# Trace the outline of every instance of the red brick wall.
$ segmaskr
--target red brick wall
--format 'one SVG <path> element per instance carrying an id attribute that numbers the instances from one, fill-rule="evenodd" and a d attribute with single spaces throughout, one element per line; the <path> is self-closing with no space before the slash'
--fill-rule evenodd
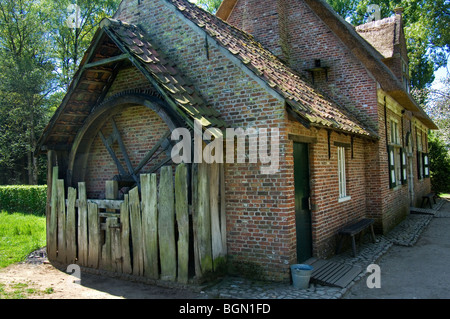
<path id="1" fill-rule="evenodd" d="M 261 2 L 254 0 L 238 1 L 227 22 L 254 35 L 256 39 L 285 61 L 307 79 L 312 80 L 311 74 L 306 70 L 314 67 L 316 59 L 320 59 L 322 66 L 329 67 L 327 80 L 325 72 L 315 72 L 314 84 L 334 100 L 351 110 L 360 119 L 377 131 L 380 138 L 378 143 L 366 142 L 364 156 L 365 164 L 358 168 L 365 170 L 365 178 L 354 181 L 360 183 L 368 181 L 358 186 L 366 193 L 359 198 L 365 202 L 367 215 L 377 220 L 376 227 L 381 232 L 386 232 L 396 225 L 408 213 L 409 201 L 408 187 L 406 185 L 389 190 L 389 175 L 386 142 L 384 105 L 377 103 L 377 83 L 365 68 L 363 64 L 357 60 L 349 50 L 302 0 L 282 0 Z M 429 182 L 425 181 L 416 181 L 414 189 L 417 198 L 427 191 Z M 401 75 L 401 66 L 399 58 L 397 64 L 390 66 Z M 401 55 L 405 55 L 404 46 L 395 46 Z M 273 26 L 272 33 L 267 29 Z M 319 158 L 313 158 L 315 163 Z"/>
<path id="2" fill-rule="evenodd" d="M 358 138 L 353 138 L 353 159 L 351 147 L 346 149 L 345 153 L 346 159 L 346 170 L 347 194 L 351 199 L 343 202 L 339 202 L 337 150 L 336 142 L 347 144 L 351 146 L 351 136 L 332 132 L 330 138 L 330 148 L 331 158 L 329 158 L 328 147 L 328 136 L 327 131 L 323 129 L 319 130 L 315 129 L 307 130 L 297 122 L 289 121 L 289 132 L 298 136 L 308 136 L 317 138 L 317 142 L 309 144 L 311 201 L 311 207 L 313 246 L 313 255 L 322 258 L 329 257 L 334 254 L 337 230 L 346 224 L 366 216 L 366 193 L 365 189 L 366 181 L 365 168 L 366 164 L 365 157 L 365 150 L 368 144 L 365 140 Z"/>
<path id="3" fill-rule="evenodd" d="M 135 1 L 130 1 L 118 18 L 133 23 L 139 23 L 148 33 L 152 42 L 156 44 L 175 63 L 177 67 L 194 86 L 207 102 L 221 112 L 222 117 L 230 126 L 246 128 L 280 128 L 280 171 L 271 175 L 261 174 L 261 164 L 225 164 L 227 212 L 227 237 L 229 258 L 234 269 L 239 272 L 271 280 L 289 280 L 289 265 L 295 262 L 295 229 L 292 169 L 287 163 L 285 153 L 290 142 L 287 138 L 287 130 L 284 126 L 286 115 L 284 100 L 269 92 L 265 85 L 245 71 L 241 63 L 236 63 L 231 56 L 218 49 L 212 40 L 209 44 L 209 61 L 205 49 L 205 36 L 203 31 L 191 27 L 164 1 L 145 1 L 138 7 Z"/>
<path id="4" fill-rule="evenodd" d="M 153 89 L 151 85 L 142 73 L 132 66 L 120 70 L 115 80 L 107 94 L 105 99 L 107 99 L 115 95 L 124 91 L 129 91 L 136 90 L 136 91 L 143 90 L 148 90 Z"/>
<path id="5" fill-rule="evenodd" d="M 274 53 L 284 60 L 294 69 L 311 82 L 313 76 L 306 70 L 313 68 L 316 59 L 320 59 L 322 65 L 330 68 L 328 72 L 328 82 L 324 72 L 316 72 L 314 81 L 316 86 L 324 91 L 336 101 L 356 113 L 366 123 L 370 124 L 374 129 L 378 129 L 376 82 L 363 66 L 344 45 L 303 1 L 293 0 L 260 1 L 256 0 L 238 1 L 228 20 L 229 23 L 238 27 L 251 34 L 260 42 Z"/>

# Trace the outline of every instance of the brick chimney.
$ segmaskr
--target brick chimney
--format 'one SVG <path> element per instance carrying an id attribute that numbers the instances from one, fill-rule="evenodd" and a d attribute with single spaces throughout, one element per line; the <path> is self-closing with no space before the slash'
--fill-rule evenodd
<path id="1" fill-rule="evenodd" d="M 239 0 L 236 4 L 232 12 L 227 21 L 238 28 L 254 36 L 256 40 L 281 59 L 286 61 L 289 60 L 289 39 L 287 15 L 289 9 L 287 5 L 287 0 L 272 0 L 268 1 L 254 0 Z"/>

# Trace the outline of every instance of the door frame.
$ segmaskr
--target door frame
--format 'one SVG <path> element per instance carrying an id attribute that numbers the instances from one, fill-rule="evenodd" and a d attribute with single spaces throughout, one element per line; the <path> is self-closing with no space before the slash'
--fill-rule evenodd
<path id="1" fill-rule="evenodd" d="M 295 217 L 296 243 L 297 262 L 303 262 L 313 256 L 312 215 L 312 208 L 310 204 L 311 192 L 311 186 L 310 182 L 311 178 L 310 159 L 310 144 L 312 140 L 309 138 L 294 138 L 293 141 L 293 156 L 294 164 L 293 168 L 294 182 L 294 193 L 295 207 L 294 211 Z M 296 185 L 295 178 L 296 164 L 295 145 L 297 144 L 302 144 L 306 147 L 307 157 L 307 163 L 306 167 L 307 173 L 307 196 L 303 197 L 303 203 L 298 203 L 296 197 Z M 307 213 L 306 220 L 307 225 L 305 226 L 309 228 L 308 233 L 303 236 L 308 236 L 307 240 L 310 251 L 301 255 L 300 253 L 299 239 L 301 238 L 298 232 L 301 227 L 298 224 L 297 205 L 299 204 L 308 209 L 302 210 Z"/>

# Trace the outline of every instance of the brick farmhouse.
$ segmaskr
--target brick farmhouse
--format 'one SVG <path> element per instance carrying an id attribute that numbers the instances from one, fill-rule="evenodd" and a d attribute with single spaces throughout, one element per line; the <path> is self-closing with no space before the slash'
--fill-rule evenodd
<path id="1" fill-rule="evenodd" d="M 311 257 L 328 258 L 336 252 L 336 232 L 343 226 L 363 218 L 374 218 L 376 233 L 386 234 L 409 214 L 409 208 L 420 204 L 423 195 L 431 192 L 429 179 L 427 131 L 437 128 L 409 93 L 408 58 L 400 8 L 391 17 L 354 27 L 339 17 L 324 0 L 224 0 L 216 15 L 212 15 L 185 0 L 123 0 L 114 17 L 103 20 L 66 96 L 42 136 L 38 147 L 48 155 L 50 165 L 59 164 L 59 174 L 68 186 L 76 187 L 78 182 L 85 182 L 88 198 L 105 198 L 104 182 L 122 174 L 118 162 L 125 168 L 126 158 L 119 152 L 120 145 L 107 142 L 119 130 L 131 167 L 141 166 L 138 173 L 155 172 L 154 165 L 164 159 L 163 152 L 147 163 L 142 161 L 147 152 L 167 137 L 165 133 L 181 126 L 192 130 L 196 120 L 216 132 L 229 128 L 264 130 L 278 129 L 279 134 L 279 163 L 276 171 L 266 174 L 260 172 L 265 163 L 249 160 L 224 164 L 227 257 L 230 271 L 248 272 L 265 279 L 280 281 L 289 280 L 289 265 L 303 262 Z M 105 145 L 110 145 L 118 154 L 115 162 Z M 246 151 L 255 146 L 247 140 Z M 115 121 L 103 121 L 113 116 Z"/>

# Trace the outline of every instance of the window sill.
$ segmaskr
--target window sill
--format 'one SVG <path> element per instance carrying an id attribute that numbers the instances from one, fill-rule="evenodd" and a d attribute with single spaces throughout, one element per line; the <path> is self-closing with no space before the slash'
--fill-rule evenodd
<path id="1" fill-rule="evenodd" d="M 338 199 L 339 204 L 340 203 L 345 202 L 351 200 L 351 196 L 345 196 L 347 197 L 342 197 Z"/>

